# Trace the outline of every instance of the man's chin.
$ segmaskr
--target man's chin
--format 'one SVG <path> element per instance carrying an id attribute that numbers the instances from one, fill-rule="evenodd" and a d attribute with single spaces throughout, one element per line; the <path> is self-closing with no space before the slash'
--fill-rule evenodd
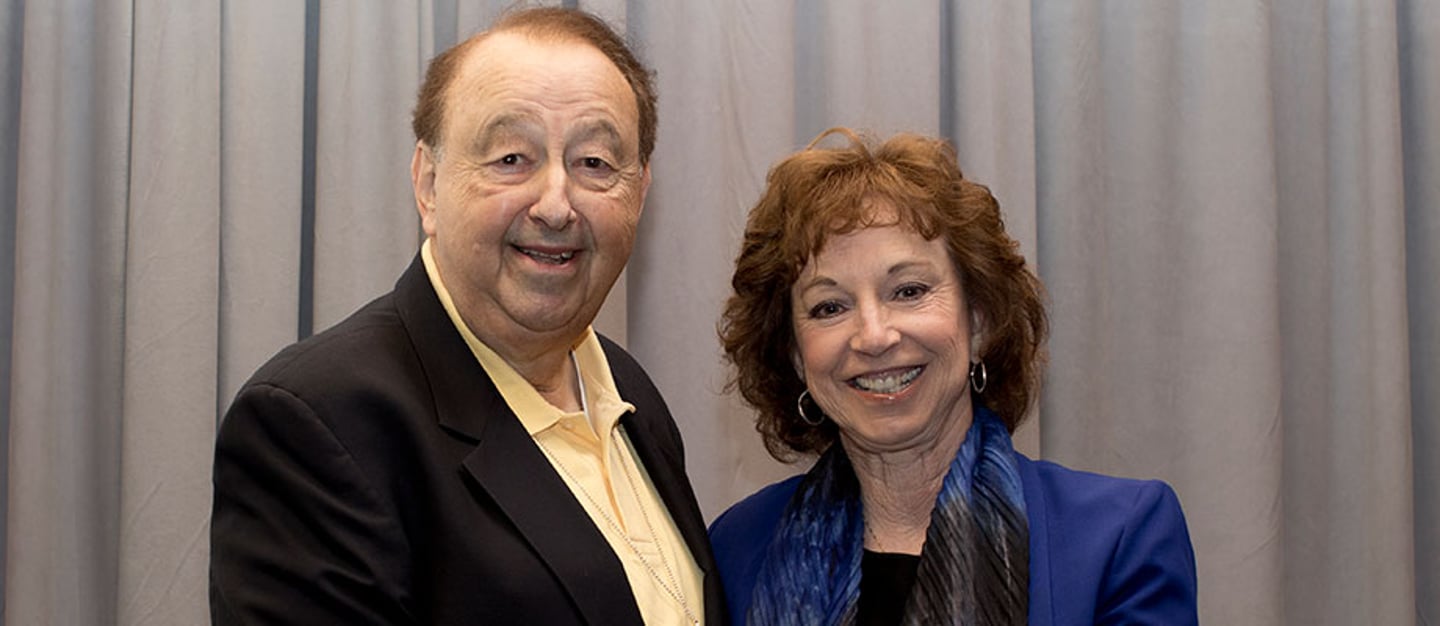
<path id="1" fill-rule="evenodd" d="M 558 298 L 531 298 L 507 307 L 507 316 L 514 325 L 533 333 L 549 335 L 559 335 L 570 334 L 577 338 L 593 320 L 595 311 L 598 307 L 585 307 L 583 301 L 572 297 Z"/>

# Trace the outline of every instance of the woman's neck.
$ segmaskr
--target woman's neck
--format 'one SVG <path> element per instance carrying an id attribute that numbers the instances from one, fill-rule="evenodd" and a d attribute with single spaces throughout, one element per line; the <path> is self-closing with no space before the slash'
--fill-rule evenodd
<path id="1" fill-rule="evenodd" d="M 842 438 L 860 485 L 865 527 L 865 547 L 876 552 L 919 554 L 922 550 L 935 503 L 950 467 L 969 429 L 971 420 L 967 414 L 952 420 L 950 424 L 925 444 L 897 451 L 872 451 Z"/>

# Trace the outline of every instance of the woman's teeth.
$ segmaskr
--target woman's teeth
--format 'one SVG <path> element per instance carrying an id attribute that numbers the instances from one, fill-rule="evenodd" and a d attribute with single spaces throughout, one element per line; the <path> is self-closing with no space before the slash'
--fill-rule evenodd
<path id="1" fill-rule="evenodd" d="M 851 380 L 852 386 L 858 389 L 874 393 L 893 394 L 902 390 L 910 384 L 922 371 L 923 367 L 916 367 L 902 372 L 894 372 L 879 376 L 858 376 Z"/>

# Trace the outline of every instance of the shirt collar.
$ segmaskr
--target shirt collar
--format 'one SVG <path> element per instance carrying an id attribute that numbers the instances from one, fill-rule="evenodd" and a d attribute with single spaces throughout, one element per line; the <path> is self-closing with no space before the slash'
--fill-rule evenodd
<path id="1" fill-rule="evenodd" d="M 431 249 L 431 240 L 427 238 L 421 248 L 421 255 L 429 279 L 450 320 L 511 409 L 531 436 L 550 428 L 563 418 L 576 416 L 579 412 L 565 412 L 547 401 L 501 357 L 475 335 L 461 317 L 450 294 L 440 278 Z M 608 434 L 626 412 L 633 412 L 636 408 L 620 396 L 602 347 L 592 327 L 587 326 L 580 340 L 572 350 L 574 361 L 582 378 L 586 402 L 590 411 L 591 426 L 597 434 Z"/>

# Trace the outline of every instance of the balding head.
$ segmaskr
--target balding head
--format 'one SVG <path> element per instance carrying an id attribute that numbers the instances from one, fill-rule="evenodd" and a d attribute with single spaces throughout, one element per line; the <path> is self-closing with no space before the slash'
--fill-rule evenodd
<path id="1" fill-rule="evenodd" d="M 430 63 L 419 91 L 412 121 L 412 127 L 417 140 L 434 149 L 441 148 L 446 110 L 447 96 L 454 81 L 470 52 L 488 36 L 502 32 L 517 32 L 546 41 L 571 41 L 596 48 L 613 63 L 625 78 L 635 96 L 639 126 L 638 148 L 642 164 L 647 164 L 654 148 L 658 122 L 653 73 L 641 63 L 617 33 L 596 16 L 580 10 L 546 7 L 513 12 L 503 15 L 488 29 L 471 37 L 436 56 Z"/>

